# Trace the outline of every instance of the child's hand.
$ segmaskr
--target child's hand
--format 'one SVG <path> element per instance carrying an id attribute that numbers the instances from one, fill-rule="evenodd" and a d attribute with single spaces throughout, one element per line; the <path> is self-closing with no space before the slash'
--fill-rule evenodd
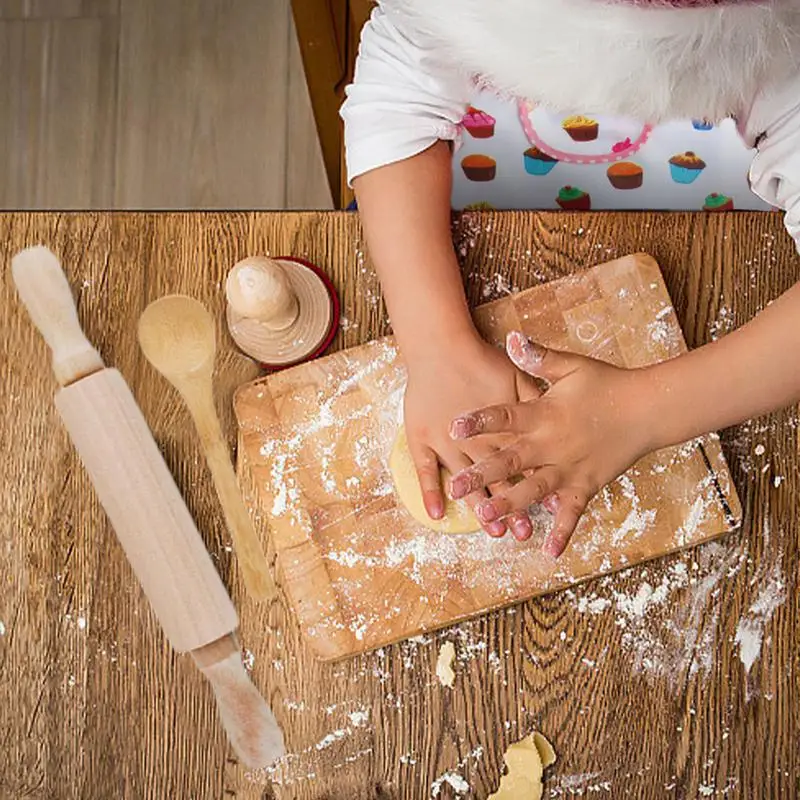
<path id="1" fill-rule="evenodd" d="M 476 335 L 463 343 L 409 363 L 409 375 L 405 398 L 404 419 L 411 454 L 416 466 L 427 513 L 434 519 L 441 518 L 444 508 L 443 489 L 440 478 L 440 464 L 454 474 L 473 463 L 487 458 L 514 439 L 509 436 L 484 436 L 474 440 L 467 439 L 455 441 L 448 435 L 452 418 L 473 408 L 501 403 L 512 404 L 531 399 L 538 395 L 535 383 L 517 370 L 501 351 L 480 340 Z M 532 533 L 531 523 L 522 505 L 516 514 L 510 509 L 503 514 L 504 520 L 495 519 L 484 524 L 485 531 L 493 536 L 502 536 L 508 527 L 517 539 L 527 539 Z M 490 479 L 462 494 L 471 506 L 486 498 L 485 485 L 493 492 L 509 491 L 511 487 L 502 479 Z"/>
<path id="2" fill-rule="evenodd" d="M 465 497 L 484 486 L 506 481 L 506 485 L 476 505 L 476 513 L 484 526 L 540 502 L 555 516 L 554 526 L 543 547 L 553 557 L 561 556 L 589 500 L 602 486 L 613 480 L 651 449 L 652 432 L 658 421 L 648 418 L 649 396 L 645 381 L 646 371 L 621 369 L 590 358 L 544 349 L 518 333 L 511 333 L 507 341 L 507 353 L 520 370 L 545 380 L 550 388 L 539 398 L 524 402 L 499 404 L 456 418 L 450 426 L 453 442 L 481 442 L 486 434 L 517 436 L 508 446 L 464 469 L 452 477 L 450 491 L 454 499 Z M 524 473 L 525 479 L 513 486 L 508 485 L 508 479 Z"/>

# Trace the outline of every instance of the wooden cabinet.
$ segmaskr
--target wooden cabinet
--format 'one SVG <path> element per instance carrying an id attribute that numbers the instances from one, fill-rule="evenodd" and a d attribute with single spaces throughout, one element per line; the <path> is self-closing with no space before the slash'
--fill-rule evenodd
<path id="1" fill-rule="evenodd" d="M 338 112 L 344 99 L 344 89 L 352 78 L 361 29 L 368 18 L 374 3 L 370 0 L 292 0 L 292 7 L 310 96 L 328 178 L 336 208 L 346 208 L 353 196 L 347 187 L 344 160 L 343 126 Z"/>

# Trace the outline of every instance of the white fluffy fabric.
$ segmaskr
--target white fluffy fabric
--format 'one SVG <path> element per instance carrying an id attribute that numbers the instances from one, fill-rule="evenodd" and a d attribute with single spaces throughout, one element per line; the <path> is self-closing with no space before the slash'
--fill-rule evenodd
<path id="1" fill-rule="evenodd" d="M 423 30 L 441 44 L 441 56 L 503 93 L 526 98 L 570 113 L 601 113 L 626 115 L 656 123 L 670 118 L 722 118 L 742 108 L 765 85 L 777 83 L 800 71 L 800 0 L 782 0 L 687 9 L 651 7 L 598 0 L 383 0 L 382 7 L 405 29 Z"/>

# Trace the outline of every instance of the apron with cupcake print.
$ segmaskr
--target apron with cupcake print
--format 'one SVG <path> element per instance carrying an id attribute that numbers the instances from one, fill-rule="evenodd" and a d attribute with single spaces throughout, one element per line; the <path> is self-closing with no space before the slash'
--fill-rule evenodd
<path id="1" fill-rule="evenodd" d="M 693 210 L 722 211 L 738 209 L 770 210 L 769 206 L 749 190 L 748 171 L 754 154 L 742 141 L 731 118 L 717 123 L 702 120 L 677 121 L 655 126 L 630 119 L 592 114 L 567 116 L 524 101 L 509 101 L 488 91 L 477 93 L 462 122 L 462 143 L 454 154 L 453 208 L 601 210 Z"/>

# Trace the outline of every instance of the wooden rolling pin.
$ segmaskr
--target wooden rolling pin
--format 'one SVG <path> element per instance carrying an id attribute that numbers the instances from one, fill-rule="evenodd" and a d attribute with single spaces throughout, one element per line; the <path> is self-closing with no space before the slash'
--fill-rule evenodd
<path id="1" fill-rule="evenodd" d="M 107 367 L 82 332 L 68 282 L 56 257 L 46 247 L 32 247 L 12 259 L 12 274 L 22 301 L 52 351 L 54 372 L 62 388 L 56 394 L 56 405 L 130 563 L 172 646 L 179 652 L 189 651 L 212 685 L 229 738 L 241 759 L 252 768 L 267 767 L 284 752 L 283 737 L 274 717 L 245 671 L 235 633 L 238 623 L 236 611 L 143 416 L 121 373 Z"/>

